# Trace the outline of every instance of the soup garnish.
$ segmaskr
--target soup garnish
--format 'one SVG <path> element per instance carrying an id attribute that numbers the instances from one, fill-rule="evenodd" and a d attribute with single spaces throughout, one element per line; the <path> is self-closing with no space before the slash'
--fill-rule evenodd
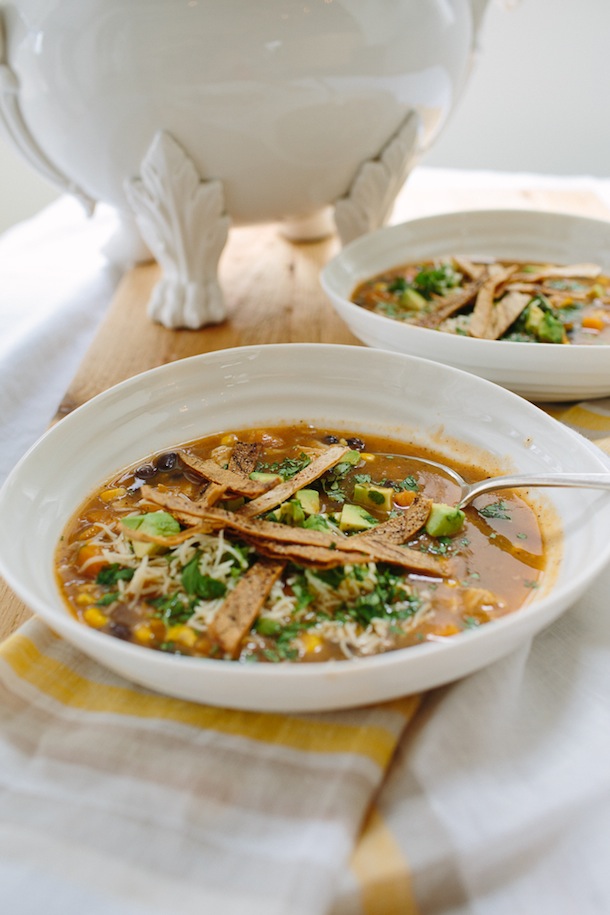
<path id="1" fill-rule="evenodd" d="M 256 662 L 344 660 L 446 638 L 519 609 L 540 584 L 544 573 L 544 545 L 535 512 L 517 495 L 483 496 L 462 512 L 453 506 L 458 489 L 449 476 L 408 458 L 423 452 L 379 436 L 360 437 L 299 425 L 209 436 L 131 467 L 94 493 L 72 518 L 57 548 L 57 576 L 66 603 L 81 622 L 111 635 L 156 650 L 186 655 Z M 460 466 L 461 473 L 482 477 L 481 471 Z"/>
<path id="2" fill-rule="evenodd" d="M 564 266 L 493 260 L 479 260 L 454 256 L 405 265 L 381 273 L 359 284 L 351 296 L 354 303 L 381 315 L 418 326 L 481 339 L 562 344 L 610 344 L 610 277 L 603 275 L 600 267 L 594 264 L 579 264 Z"/>

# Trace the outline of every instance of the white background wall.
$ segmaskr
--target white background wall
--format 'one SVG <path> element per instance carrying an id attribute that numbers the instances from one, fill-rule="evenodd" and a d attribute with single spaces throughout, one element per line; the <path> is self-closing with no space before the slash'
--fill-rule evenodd
<path id="1" fill-rule="evenodd" d="M 480 40 L 481 53 L 461 100 L 444 131 L 423 162 L 436 167 L 536 172 L 545 174 L 610 176 L 610 0 L 490 0 Z M 0 141 L 0 231 L 35 212 L 57 197 L 55 189 L 35 173 L 4 141 Z"/>
<path id="2" fill-rule="evenodd" d="M 447 167 L 537 172 L 546 174 L 610 176 L 610 0 L 490 0 L 480 40 L 481 52 L 464 95 L 441 136 L 426 158 L 426 164 Z"/>

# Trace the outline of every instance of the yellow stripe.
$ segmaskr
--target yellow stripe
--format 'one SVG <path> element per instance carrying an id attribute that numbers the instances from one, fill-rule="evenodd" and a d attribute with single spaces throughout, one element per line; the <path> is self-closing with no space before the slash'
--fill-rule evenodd
<path id="1" fill-rule="evenodd" d="M 360 886 L 362 909 L 365 915 L 417 915 L 418 911 L 412 887 L 408 865 L 400 849 L 377 809 L 372 807 L 351 859 L 351 868 Z"/>
<path id="2" fill-rule="evenodd" d="M 16 632 L 1 646 L 0 653 L 16 674 L 64 705 L 88 711 L 140 717 L 165 719 L 201 728 L 301 750 L 324 753 L 356 753 L 368 758 L 381 767 L 386 767 L 395 749 L 399 735 L 379 726 L 329 723 L 322 721 L 270 713 L 244 712 L 217 708 L 154 694 L 142 693 L 130 688 L 97 683 L 78 674 L 70 667 L 42 653 L 31 640 Z"/>
<path id="3" fill-rule="evenodd" d="M 545 411 L 555 418 L 567 424 L 592 432 L 606 432 L 610 435 L 610 415 L 597 412 L 589 408 L 577 404 L 565 409 L 552 409 L 545 406 Z"/>

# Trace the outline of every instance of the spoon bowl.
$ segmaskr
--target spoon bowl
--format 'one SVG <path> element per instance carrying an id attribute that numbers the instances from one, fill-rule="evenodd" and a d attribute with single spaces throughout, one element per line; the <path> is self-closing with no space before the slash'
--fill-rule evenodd
<path id="1" fill-rule="evenodd" d="M 442 472 L 459 487 L 460 494 L 455 506 L 462 509 L 483 493 L 509 489 L 532 487 L 571 487 L 610 490 L 610 473 L 544 473 L 505 475 L 487 478 L 469 484 L 455 469 L 436 461 L 418 456 L 396 455 L 385 455 L 395 458 L 401 458 L 412 464 L 419 464 Z"/>

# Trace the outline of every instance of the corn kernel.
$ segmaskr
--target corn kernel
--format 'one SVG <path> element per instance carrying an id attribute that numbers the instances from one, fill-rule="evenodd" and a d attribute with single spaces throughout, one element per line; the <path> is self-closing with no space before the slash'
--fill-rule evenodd
<path id="1" fill-rule="evenodd" d="M 95 602 L 96 598 L 94 594 L 85 591 L 81 591 L 76 598 L 76 603 L 80 606 L 86 606 Z"/>
<path id="2" fill-rule="evenodd" d="M 83 616 L 84 621 L 90 626 L 94 628 L 100 628 L 104 626 L 108 618 L 98 607 L 90 607 L 84 611 Z"/>
<path id="3" fill-rule="evenodd" d="M 360 458 L 365 461 L 370 462 L 370 461 L 374 461 L 376 456 L 374 454 L 366 452 L 364 452 L 364 451 L 360 453 Z"/>
<path id="4" fill-rule="evenodd" d="M 450 637 L 457 634 L 461 631 L 459 627 L 453 624 L 446 624 L 437 630 L 436 635 L 443 637 Z"/>
<path id="5" fill-rule="evenodd" d="M 221 438 L 221 445 L 230 445 L 234 444 L 237 440 L 237 436 L 233 433 L 225 435 Z"/>
<path id="6" fill-rule="evenodd" d="M 300 640 L 303 646 L 305 653 L 313 653 L 321 647 L 322 643 L 322 638 L 318 635 L 312 632 L 306 632 L 301 636 Z"/>
<path id="7" fill-rule="evenodd" d="M 188 647 L 192 647 L 197 639 L 197 633 L 187 625 L 183 624 L 179 624 L 168 628 L 166 637 L 168 641 L 178 642 Z"/>
<path id="8" fill-rule="evenodd" d="M 119 498 L 125 495 L 126 491 L 123 487 L 117 487 L 105 491 L 100 494 L 100 498 L 103 502 L 107 503 Z"/>
<path id="9" fill-rule="evenodd" d="M 154 634 L 151 628 L 147 624 L 143 624 L 136 627 L 134 631 L 134 636 L 136 640 L 141 644 L 147 644 L 154 640 Z"/>

